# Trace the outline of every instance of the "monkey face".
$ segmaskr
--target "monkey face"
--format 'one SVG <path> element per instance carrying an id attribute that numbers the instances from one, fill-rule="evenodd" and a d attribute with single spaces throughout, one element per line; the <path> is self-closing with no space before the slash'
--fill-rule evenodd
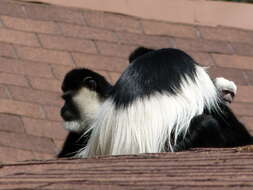
<path id="1" fill-rule="evenodd" d="M 61 116 L 65 122 L 64 123 L 64 128 L 68 130 L 73 132 L 77 132 L 81 131 L 81 122 L 80 124 L 81 119 L 80 112 L 78 108 L 76 103 L 73 101 L 74 93 L 75 92 L 67 91 L 62 96 L 65 102 L 60 112 L 61 114 Z"/>
<path id="2" fill-rule="evenodd" d="M 82 132 L 89 128 L 100 106 L 104 100 L 106 96 L 107 92 L 111 85 L 99 74 L 87 69 L 75 69 L 66 74 L 63 82 L 62 87 L 64 104 L 60 112 L 61 116 L 65 122 L 64 123 L 64 128 L 72 132 L 78 132 L 76 133 Z"/>
<path id="3" fill-rule="evenodd" d="M 237 87 L 233 81 L 230 81 L 224 78 L 220 77 L 215 79 L 214 78 L 214 83 L 220 94 L 223 100 L 227 105 L 231 103 L 232 103 L 233 100 L 237 92 Z"/>
<path id="4" fill-rule="evenodd" d="M 80 114 L 78 113 L 80 113 L 76 105 L 73 101 L 74 93 L 70 91 L 67 92 L 65 92 L 62 96 L 63 101 L 64 99 L 64 104 L 62 108 L 61 109 L 61 117 L 62 117 L 64 121 L 69 121 L 80 120 L 81 118 L 80 119 Z"/>
<path id="5" fill-rule="evenodd" d="M 61 110 L 61 115 L 64 121 L 65 121 L 64 126 L 64 128 L 70 131 L 75 132 L 81 132 L 88 128 L 94 118 L 96 113 L 102 102 L 95 91 L 93 91 L 85 87 L 81 87 L 77 92 L 67 92 L 63 94 L 62 98 L 63 98 L 65 102 Z"/>

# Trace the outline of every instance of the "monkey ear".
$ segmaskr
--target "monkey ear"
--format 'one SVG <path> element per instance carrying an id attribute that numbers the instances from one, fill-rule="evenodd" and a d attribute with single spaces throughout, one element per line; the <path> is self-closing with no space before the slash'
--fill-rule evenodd
<path id="1" fill-rule="evenodd" d="M 97 88 L 97 82 L 91 77 L 87 77 L 83 79 L 83 81 L 84 85 L 88 87 L 88 88 L 92 90 L 96 90 Z"/>

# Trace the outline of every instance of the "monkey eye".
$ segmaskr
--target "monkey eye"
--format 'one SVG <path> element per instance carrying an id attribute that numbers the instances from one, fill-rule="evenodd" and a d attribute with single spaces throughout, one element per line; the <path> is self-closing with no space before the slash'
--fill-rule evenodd
<path id="1" fill-rule="evenodd" d="M 86 86 L 92 90 L 96 90 L 97 86 L 97 84 L 95 80 L 93 79 L 91 78 L 93 77 L 87 77 L 83 79 L 83 81 L 85 85 Z"/>
<path id="2" fill-rule="evenodd" d="M 222 90 L 223 94 L 225 95 L 230 94 L 232 97 L 232 99 L 235 95 L 235 93 L 229 90 Z"/>

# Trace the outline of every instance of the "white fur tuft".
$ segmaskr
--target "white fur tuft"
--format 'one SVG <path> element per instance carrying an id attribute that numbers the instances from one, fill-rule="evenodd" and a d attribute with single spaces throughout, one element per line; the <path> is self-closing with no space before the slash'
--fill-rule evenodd
<path id="1" fill-rule="evenodd" d="M 237 92 L 237 87 L 234 82 L 221 77 L 219 77 L 214 80 L 216 86 L 220 91 L 227 90 L 234 93 L 235 95 Z"/>
<path id="2" fill-rule="evenodd" d="M 90 90 L 87 88 L 81 88 L 78 92 L 73 98 L 73 100 L 76 104 L 78 107 L 81 114 L 81 120 L 93 120 L 97 112 L 101 105 L 101 101 L 102 101 L 98 96 L 97 92 Z"/>
<path id="3" fill-rule="evenodd" d="M 81 132 L 82 130 L 82 129 L 81 125 L 79 121 L 65 121 L 63 126 L 64 126 L 65 129 L 71 132 Z"/>
<path id="4" fill-rule="evenodd" d="M 181 84 L 181 90 L 177 95 L 173 95 L 166 93 L 156 93 L 148 97 L 137 99 L 130 105 L 124 108 L 120 108 L 116 109 L 114 104 L 111 99 L 106 100 L 102 106 L 96 117 L 96 119 L 91 128 L 93 129 L 90 139 L 86 148 L 85 148 L 76 156 L 83 157 L 88 157 L 98 155 L 113 155 L 126 154 L 149 153 L 160 152 L 164 151 L 164 146 L 166 142 L 171 142 L 170 138 L 173 130 L 175 133 L 175 144 L 179 134 L 182 132 L 186 132 L 193 117 L 202 114 L 205 108 L 209 109 L 217 108 L 218 98 L 217 91 L 213 83 L 205 71 L 202 67 L 196 66 L 196 77 L 194 82 L 190 78 L 186 78 Z M 171 151 L 173 151 L 172 145 L 170 144 Z"/>

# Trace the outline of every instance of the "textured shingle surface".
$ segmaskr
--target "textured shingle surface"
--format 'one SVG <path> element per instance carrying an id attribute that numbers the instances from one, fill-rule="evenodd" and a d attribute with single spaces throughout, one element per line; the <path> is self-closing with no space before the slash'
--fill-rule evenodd
<path id="1" fill-rule="evenodd" d="M 141 45 L 156 48 L 171 47 L 183 49 L 192 56 L 201 64 L 209 67 L 210 74 L 214 77 L 222 76 L 236 82 L 238 86 L 238 94 L 232 106 L 235 112 L 253 133 L 253 31 L 218 27 L 209 27 L 186 25 L 147 20 L 116 14 L 28 3 L 20 3 L 9 0 L 1 0 L 0 5 L 0 162 L 5 163 L 12 161 L 35 159 L 46 159 L 53 158 L 61 146 L 66 135 L 59 114 L 59 110 L 62 104 L 60 89 L 61 82 L 66 72 L 75 67 L 86 67 L 94 70 L 102 74 L 111 82 L 115 82 L 121 73 L 128 65 L 127 56 L 132 50 Z M 240 153 L 234 150 L 215 150 L 209 151 L 162 154 L 158 155 L 137 157 L 103 158 L 98 160 L 33 162 L 5 165 L 1 168 L 0 189 L 5 189 L 19 187 L 54 189 L 75 189 L 88 184 L 91 189 L 110 189 L 114 183 L 112 190 L 119 185 L 129 185 L 129 189 L 148 189 L 146 187 L 162 189 L 169 185 L 174 188 L 176 184 L 183 188 L 188 185 L 197 187 L 201 189 L 211 189 L 215 186 L 222 190 L 228 186 L 232 189 L 241 186 L 241 189 L 252 189 L 252 172 L 251 153 Z M 100 185 L 106 185 L 106 188 L 100 188 Z"/>
<path id="2" fill-rule="evenodd" d="M 16 189 L 53 190 L 77 190 L 81 189 L 104 190 L 117 190 L 121 189 L 132 190 L 156 190 L 179 189 L 187 190 L 192 189 L 203 190 L 221 190 L 230 189 L 235 190 L 239 189 L 246 190 L 250 190 L 253 188 L 252 175 L 253 168 L 252 161 L 252 146 L 247 149 L 224 149 L 220 150 L 210 149 L 195 150 L 190 152 L 170 153 L 124 156 L 106 157 L 78 160 L 62 160 L 40 161 L 33 161 L 14 163 L 2 164 L 0 170 L 0 189 Z"/>

